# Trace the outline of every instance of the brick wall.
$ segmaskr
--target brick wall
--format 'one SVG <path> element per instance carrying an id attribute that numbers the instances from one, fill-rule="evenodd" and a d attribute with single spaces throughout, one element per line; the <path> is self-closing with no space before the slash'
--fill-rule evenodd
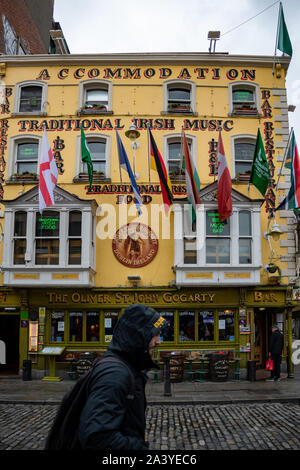
<path id="1" fill-rule="evenodd" d="M 5 18 L 7 19 L 16 36 L 20 38 L 20 43 L 26 54 L 39 54 L 48 53 L 48 45 L 44 44 L 39 31 L 41 25 L 36 25 L 24 0 L 0 0 L 0 53 L 7 54 L 5 40 Z M 52 19 L 52 12 L 49 19 L 49 14 L 52 8 L 49 9 L 48 0 L 46 0 L 47 8 L 47 12 L 48 20 L 44 21 L 43 28 L 46 28 L 47 24 L 51 25 Z M 44 38 L 49 32 L 49 28 L 47 34 L 44 30 L 43 34 Z M 52 1 L 49 3 L 53 5 Z M 9 42 L 12 44 L 13 40 Z M 10 29 L 8 25 L 8 31 Z"/>

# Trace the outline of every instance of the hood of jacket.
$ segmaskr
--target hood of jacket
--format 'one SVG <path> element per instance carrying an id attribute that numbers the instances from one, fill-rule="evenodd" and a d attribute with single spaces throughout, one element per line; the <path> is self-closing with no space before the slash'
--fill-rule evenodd
<path id="1" fill-rule="evenodd" d="M 156 334 L 162 331 L 162 329 L 167 327 L 167 322 L 161 315 L 152 308 L 142 304 L 135 304 L 125 309 L 116 326 L 113 333 L 113 338 L 108 347 L 108 351 L 116 352 L 121 355 L 137 369 L 140 370 L 151 368 L 155 366 L 150 355 L 148 350 L 150 341 Z"/>

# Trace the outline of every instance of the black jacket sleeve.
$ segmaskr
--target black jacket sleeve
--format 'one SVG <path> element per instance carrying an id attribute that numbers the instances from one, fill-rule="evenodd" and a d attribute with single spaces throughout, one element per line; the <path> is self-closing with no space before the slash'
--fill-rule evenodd
<path id="1" fill-rule="evenodd" d="M 129 373 L 123 365 L 112 363 L 101 367 L 101 370 L 96 370 L 92 379 L 89 396 L 81 416 L 79 430 L 79 439 L 83 449 L 100 450 L 145 450 L 148 448 L 142 438 L 134 435 L 130 436 L 122 434 L 123 423 L 126 413 L 126 398 L 131 389 L 131 381 Z"/>

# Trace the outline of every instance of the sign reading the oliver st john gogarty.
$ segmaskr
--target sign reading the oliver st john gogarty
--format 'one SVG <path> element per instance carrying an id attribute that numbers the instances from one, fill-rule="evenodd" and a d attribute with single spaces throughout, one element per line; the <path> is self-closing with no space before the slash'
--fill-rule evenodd
<path id="1" fill-rule="evenodd" d="M 121 227 L 116 233 L 112 243 L 113 252 L 118 261 L 124 265 L 131 268 L 137 268 L 142 267 L 150 263 L 156 255 L 158 250 L 158 238 L 150 227 L 140 223 L 131 223 Z"/>

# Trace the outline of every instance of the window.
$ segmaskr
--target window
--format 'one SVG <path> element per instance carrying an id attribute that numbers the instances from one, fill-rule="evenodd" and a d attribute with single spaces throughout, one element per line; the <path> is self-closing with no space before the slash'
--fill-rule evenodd
<path id="1" fill-rule="evenodd" d="M 28 141 L 26 142 L 17 144 L 16 163 L 16 174 L 21 175 L 27 173 L 37 174 L 38 157 L 39 151 L 39 146 L 38 142 L 32 142 Z"/>
<path id="2" fill-rule="evenodd" d="M 42 137 L 30 135 L 18 135 L 10 138 L 8 159 L 7 164 L 7 178 L 9 182 L 14 182 L 22 179 L 25 184 L 27 182 L 32 184 L 32 181 L 36 182 L 38 179 L 38 169 L 41 147 L 41 141 Z"/>
<path id="3" fill-rule="evenodd" d="M 235 340 L 234 331 L 234 312 L 229 310 L 225 310 L 218 313 L 218 319 L 219 337 L 219 341 L 233 341 Z"/>
<path id="4" fill-rule="evenodd" d="M 206 263 L 223 264 L 230 263 L 230 218 L 226 219 L 223 223 L 219 223 L 219 218 L 218 211 L 210 210 L 206 212 Z"/>
<path id="5" fill-rule="evenodd" d="M 181 138 L 181 134 L 173 134 L 164 136 L 164 155 L 167 155 L 167 169 L 171 180 L 178 181 L 185 181 L 185 173 L 181 166 L 182 166 L 181 156 L 182 154 Z M 187 141 L 189 148 L 191 159 L 195 165 L 197 161 L 196 150 L 197 147 L 196 142 L 196 136 L 186 135 Z"/>
<path id="6" fill-rule="evenodd" d="M 13 115 L 15 114 L 26 115 L 30 114 L 37 115 L 46 115 L 47 97 L 47 83 L 42 81 L 35 80 L 33 81 L 28 81 L 20 82 L 15 85 L 14 101 L 13 108 Z"/>
<path id="7" fill-rule="evenodd" d="M 190 89 L 186 88 L 170 88 L 172 87 L 168 88 L 168 110 L 171 111 L 175 112 L 180 111 L 190 111 L 191 109 L 191 93 Z"/>
<path id="8" fill-rule="evenodd" d="M 232 115 L 257 116 L 260 109 L 260 88 L 258 84 L 252 83 L 245 83 L 243 80 L 238 82 L 231 83 L 227 86 L 229 86 L 229 114 Z"/>
<path id="9" fill-rule="evenodd" d="M 36 215 L 36 222 L 35 245 L 35 265 L 59 265 L 59 228 L 60 216 L 59 212 L 51 211 L 44 211 L 41 216 L 38 212 Z"/>
<path id="10" fill-rule="evenodd" d="M 235 171 L 235 175 L 238 176 L 244 175 L 249 179 L 250 177 L 253 160 L 255 149 L 255 142 L 248 139 L 235 139 L 234 144 L 234 151 Z"/>
<path id="11" fill-rule="evenodd" d="M 160 315 L 164 317 L 168 324 L 168 327 L 163 330 L 162 333 L 162 339 L 164 342 L 169 341 L 174 341 L 174 312 L 168 311 L 159 311 Z"/>
<path id="12" fill-rule="evenodd" d="M 91 157 L 93 164 L 93 181 L 102 180 L 100 179 L 109 178 L 110 172 L 110 136 L 99 134 L 86 134 L 86 138 L 88 147 L 90 151 Z M 78 178 L 78 181 L 88 181 L 88 173 L 87 164 L 81 160 L 81 148 L 80 135 L 77 139 L 76 164 L 75 170 L 76 172 L 75 182 Z"/>
<path id="13" fill-rule="evenodd" d="M 195 341 L 195 312 L 191 311 L 182 311 L 180 312 L 179 313 L 179 339 L 178 337 L 179 342 L 190 341 Z"/>
<path id="14" fill-rule="evenodd" d="M 112 339 L 114 329 L 118 321 L 118 313 L 116 312 L 105 312 L 104 317 L 104 342 L 106 343 L 111 341 Z"/>
<path id="15" fill-rule="evenodd" d="M 69 317 L 69 341 L 75 342 L 79 342 L 82 341 L 83 323 L 83 316 L 82 312 L 70 312 Z"/>
<path id="16" fill-rule="evenodd" d="M 196 87 L 195 83 L 187 80 L 182 80 L 179 79 L 175 80 L 171 80 L 164 82 L 163 87 L 163 114 L 184 113 L 195 114 L 196 106 Z"/>
<path id="17" fill-rule="evenodd" d="M 184 206 L 183 221 L 184 229 L 183 227 L 184 237 L 184 264 L 197 264 L 197 249 L 196 226 L 196 215 L 191 205 L 189 204 Z"/>
<path id="18" fill-rule="evenodd" d="M 89 110 L 93 109 L 94 110 L 108 111 L 108 90 L 100 89 L 87 89 L 85 92 L 85 108 Z"/>
<path id="19" fill-rule="evenodd" d="M 252 249 L 252 236 L 251 219 L 251 215 L 250 211 L 240 211 L 239 214 L 239 264 L 251 264 L 252 260 L 251 247 Z"/>
<path id="20" fill-rule="evenodd" d="M 87 312 L 86 315 L 86 341 L 90 342 L 91 341 L 99 341 L 100 338 L 99 333 L 100 335 L 99 326 L 99 313 L 97 312 Z"/>
<path id="21" fill-rule="evenodd" d="M 82 230 L 81 223 L 82 215 L 80 211 L 71 211 L 69 214 L 69 235 L 68 240 L 69 244 L 68 251 L 68 265 L 81 265 L 81 253 L 82 245 L 81 236 Z"/>
<path id="22" fill-rule="evenodd" d="M 112 82 L 106 80 L 94 79 L 90 79 L 79 83 L 78 105 L 78 114 L 95 114 L 112 113 Z"/>
<path id="23" fill-rule="evenodd" d="M 19 211 L 15 213 L 14 230 L 14 255 L 13 264 L 16 265 L 20 264 L 23 265 L 25 264 L 26 240 L 27 213 L 23 211 Z"/>
<path id="24" fill-rule="evenodd" d="M 60 342 L 64 341 L 65 323 L 65 316 L 64 312 L 52 312 L 51 315 L 51 341 L 60 341 Z"/>
<path id="25" fill-rule="evenodd" d="M 79 199 L 57 185 L 54 190 L 55 207 L 44 210 L 40 215 L 38 204 L 38 187 L 36 184 L 33 188 L 13 200 L 5 201 L 5 213 L 4 244 L 2 266 L 6 282 L 10 285 L 17 285 L 22 282 L 32 287 L 32 280 L 35 279 L 34 285 L 39 286 L 83 286 L 92 287 L 94 283 L 95 265 L 95 240 L 96 226 L 95 222 L 97 203 L 93 200 Z M 33 276 L 24 274 L 37 269 Z"/>
<path id="26" fill-rule="evenodd" d="M 28 112 L 32 113 L 33 112 L 37 112 L 41 111 L 42 99 L 42 86 L 25 86 L 21 88 L 19 104 L 19 112 L 24 112 L 22 113 Z"/>
<path id="27" fill-rule="evenodd" d="M 214 341 L 214 312 L 212 311 L 201 311 L 199 312 L 198 313 L 198 340 L 201 341 Z"/>

